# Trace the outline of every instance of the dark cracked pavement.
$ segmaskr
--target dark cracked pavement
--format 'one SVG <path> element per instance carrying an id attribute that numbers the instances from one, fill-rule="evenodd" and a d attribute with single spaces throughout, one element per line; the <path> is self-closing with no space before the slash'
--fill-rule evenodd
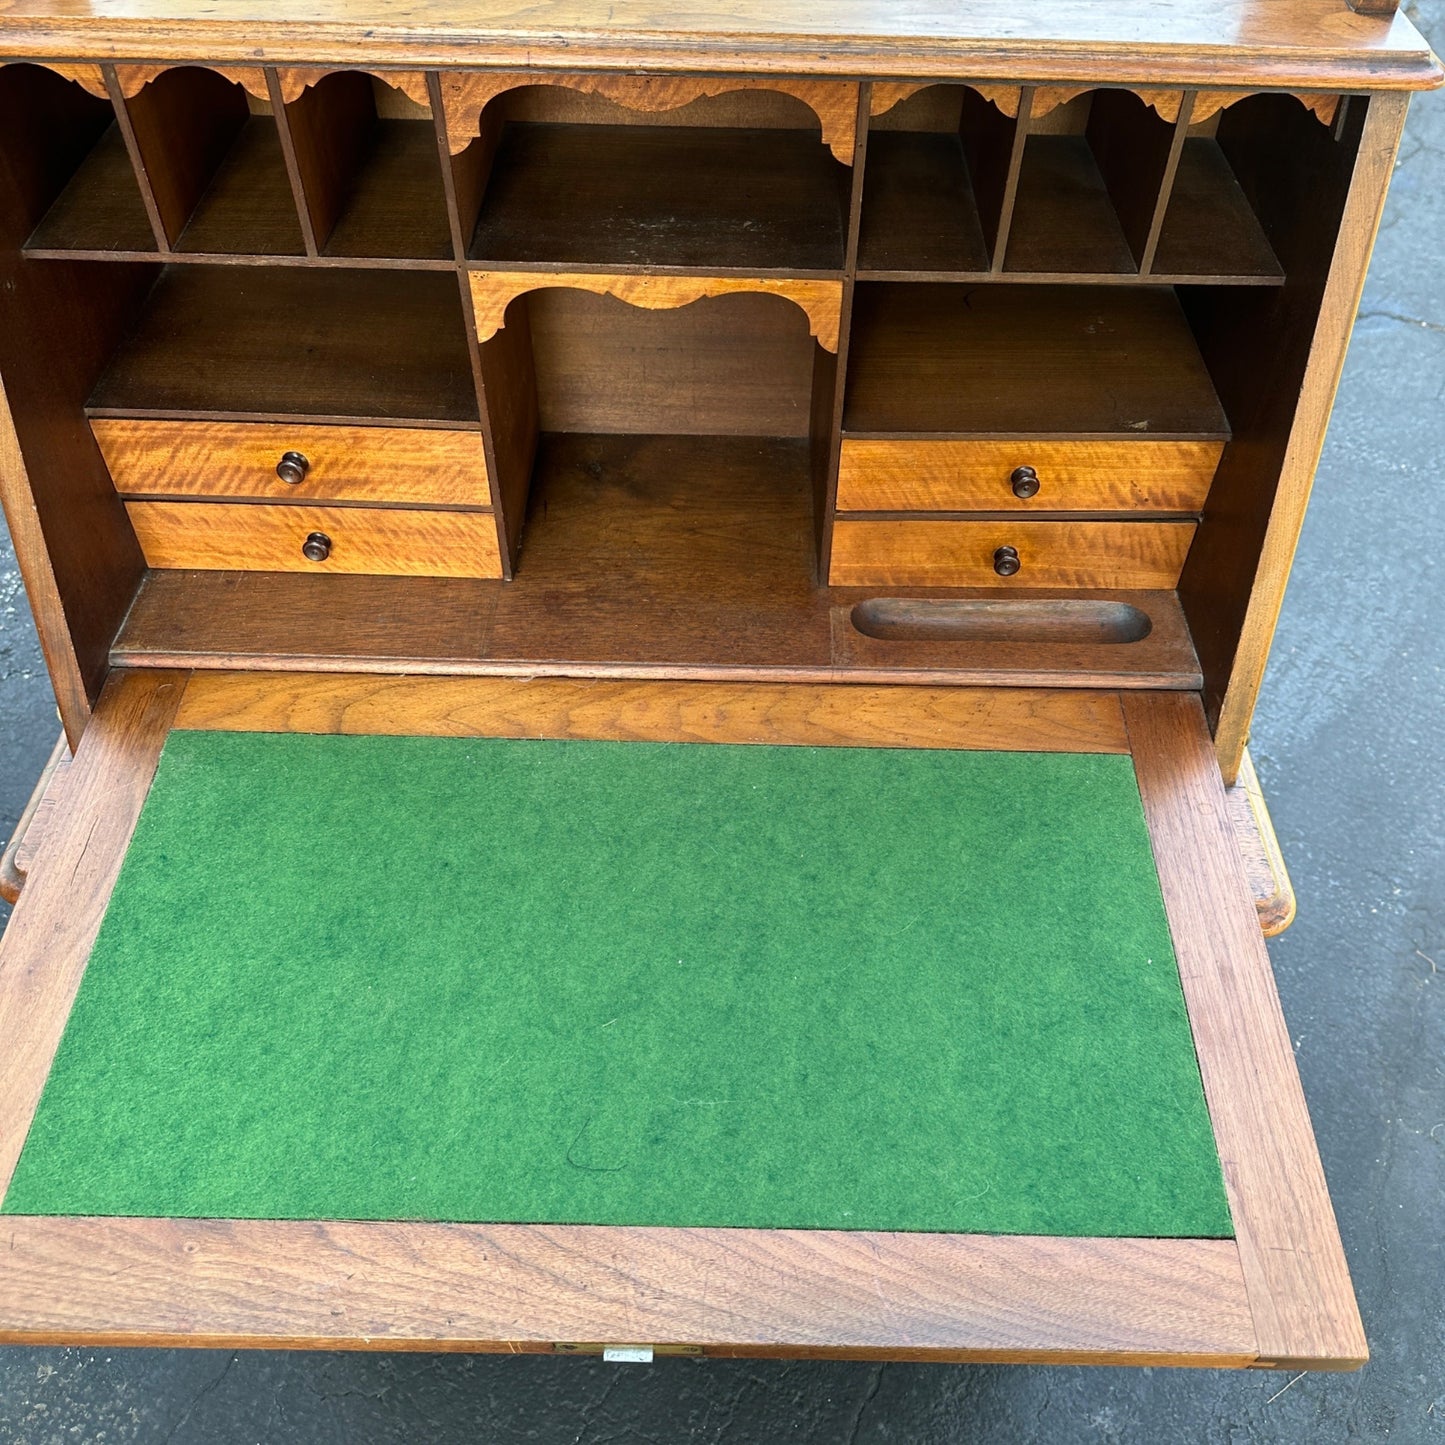
<path id="1" fill-rule="evenodd" d="M 0 1442 L 143 1442 L 306 1445 L 487 1445 L 799 1441 L 817 1445 L 970 1445 L 983 1441 L 1154 1445 L 1445 1441 L 1445 672 L 1445 496 L 1439 466 L 1445 433 L 1445 96 L 1416 99 L 1255 726 L 1253 750 L 1300 899 L 1299 921 L 1270 950 L 1374 1357 L 1360 1374 L 1299 1376 L 1241 1372 L 665 1360 L 647 1367 L 545 1357 L 0 1348 Z M 0 552 L 0 828 L 7 836 L 57 733 L 54 706 L 8 543 Z M 1445 43 L 1445 0 L 1407 7 L 1438 48 Z"/>

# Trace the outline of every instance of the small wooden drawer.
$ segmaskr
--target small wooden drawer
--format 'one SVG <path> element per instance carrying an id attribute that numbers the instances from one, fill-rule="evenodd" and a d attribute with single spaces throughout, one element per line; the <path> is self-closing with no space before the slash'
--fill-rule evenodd
<path id="1" fill-rule="evenodd" d="M 491 501 L 481 435 L 475 431 L 420 428 L 96 418 L 90 424 L 117 490 L 124 496 L 325 502 L 336 501 L 490 507 Z"/>
<path id="2" fill-rule="evenodd" d="M 1077 521 L 988 521 L 918 520 L 884 521 L 839 519 L 834 526 L 829 581 L 833 586 L 1050 587 L 1117 589 L 1171 589 L 1175 586 L 1196 527 L 1193 522 Z"/>
<path id="3" fill-rule="evenodd" d="M 485 578 L 501 576 L 495 516 L 479 512 L 156 501 L 129 501 L 126 505 L 147 563 L 152 568 L 330 573 Z"/>
<path id="4" fill-rule="evenodd" d="M 840 511 L 1137 511 L 1196 512 L 1201 509 L 1223 449 L 1223 442 L 1120 440 L 1094 441 L 886 440 L 844 439 L 836 505 Z"/>

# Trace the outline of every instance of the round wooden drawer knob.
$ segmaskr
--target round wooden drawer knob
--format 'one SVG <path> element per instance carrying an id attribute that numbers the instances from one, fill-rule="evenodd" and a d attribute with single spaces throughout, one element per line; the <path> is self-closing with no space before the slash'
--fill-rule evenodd
<path id="1" fill-rule="evenodd" d="M 320 532 L 312 532 L 307 537 L 302 547 L 303 556 L 308 560 L 314 562 L 323 562 L 327 560 L 331 552 L 332 542 L 327 534 Z"/>
<path id="2" fill-rule="evenodd" d="M 290 450 L 283 454 L 276 468 L 276 474 L 285 483 L 292 486 L 298 485 L 304 481 L 310 468 L 309 459 L 300 451 Z"/>
<path id="3" fill-rule="evenodd" d="M 993 556 L 993 569 L 998 576 L 1008 577 L 1017 574 L 1021 568 L 1021 562 L 1015 547 L 1006 545 L 998 547 Z"/>
<path id="4" fill-rule="evenodd" d="M 1036 471 L 1033 467 L 1025 465 L 1015 469 L 1010 476 L 1010 484 L 1013 494 L 1019 499 L 1029 499 L 1037 495 L 1040 489 L 1040 480 Z"/>

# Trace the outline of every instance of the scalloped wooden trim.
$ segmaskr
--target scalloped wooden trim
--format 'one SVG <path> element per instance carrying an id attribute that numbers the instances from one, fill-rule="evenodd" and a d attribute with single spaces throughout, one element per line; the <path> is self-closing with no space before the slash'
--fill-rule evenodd
<path id="1" fill-rule="evenodd" d="M 1196 124 L 1210 118 L 1220 111 L 1255 95 L 1281 92 L 1266 92 L 1250 90 L 1201 90 L 1196 95 L 1190 115 L 1190 124 Z M 1327 127 L 1333 124 L 1343 98 L 1340 94 L 1317 92 L 1282 92 L 1293 97 Z"/>
<path id="2" fill-rule="evenodd" d="M 42 62 L 43 66 L 66 79 L 78 84 L 88 92 L 102 99 L 109 99 L 109 92 L 101 66 L 97 63 L 82 63 Z"/>
<path id="3" fill-rule="evenodd" d="M 197 68 L 211 70 L 230 81 L 241 85 L 256 99 L 269 104 L 270 96 L 264 69 L 259 67 L 204 64 L 196 66 L 187 66 L 170 63 L 116 66 L 116 71 L 122 95 L 129 99 L 137 95 L 144 86 L 166 71 L 183 68 Z"/>
<path id="4" fill-rule="evenodd" d="M 614 274 L 589 272 L 471 271 L 469 277 L 479 342 L 487 342 L 504 326 L 507 306 L 516 298 L 532 290 L 555 287 L 584 290 L 615 297 L 631 305 L 654 309 L 669 309 L 686 305 L 700 299 L 726 294 L 758 292 L 782 296 L 802 309 L 808 318 L 811 333 L 823 348 L 835 354 L 838 349 L 843 282 L 833 280 L 705 276 Z"/>
<path id="5" fill-rule="evenodd" d="M 870 116 L 876 117 L 884 114 L 912 96 L 937 84 L 959 84 L 955 82 L 920 81 L 916 82 L 873 82 L 870 94 Z M 1017 116 L 1023 87 L 965 83 L 972 89 L 994 104 L 1000 111 L 1011 118 Z"/>
<path id="6" fill-rule="evenodd" d="M 379 70 L 363 72 L 400 91 L 416 104 L 430 112 L 431 105 L 425 73 L 417 71 L 396 71 Z M 337 71 L 354 67 L 283 68 L 278 74 L 283 102 L 289 105 L 297 100 L 304 90 Z"/>
<path id="7" fill-rule="evenodd" d="M 509 72 L 444 72 L 440 78 L 449 148 L 453 155 L 461 153 L 476 139 L 483 110 L 494 98 L 510 90 L 531 85 L 558 85 L 598 95 L 630 109 L 656 112 L 676 109 L 700 98 L 742 90 L 772 90 L 795 97 L 813 110 L 820 123 L 823 141 L 842 164 L 853 164 L 859 86 L 856 82 L 737 76 L 649 76 L 547 71 L 513 71 Z"/>

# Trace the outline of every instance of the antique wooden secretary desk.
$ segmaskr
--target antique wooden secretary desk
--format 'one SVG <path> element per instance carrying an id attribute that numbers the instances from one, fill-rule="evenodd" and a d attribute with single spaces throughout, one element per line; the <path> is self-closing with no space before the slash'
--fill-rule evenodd
<path id="1" fill-rule="evenodd" d="M 0 1339 L 580 1351 L 625 1343 L 689 1353 L 1353 1367 L 1366 1346 L 1228 806 L 1410 93 L 1442 79 L 1431 51 L 1393 6 L 1330 0 L 872 0 L 659 9 L 641 0 L 551 0 L 521 9 L 449 0 L 8 0 L 0 9 L 0 488 L 71 748 L 20 845 L 25 881 L 0 952 Z"/>

